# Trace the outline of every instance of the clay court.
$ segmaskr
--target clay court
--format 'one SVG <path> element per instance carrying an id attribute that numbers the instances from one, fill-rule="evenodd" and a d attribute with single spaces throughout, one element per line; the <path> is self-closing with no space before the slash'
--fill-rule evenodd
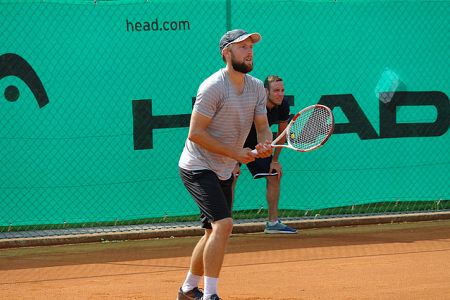
<path id="1" fill-rule="evenodd" d="M 222 299 L 370 299 L 450 299 L 450 221 L 441 221 L 328 228 L 303 230 L 296 235 L 232 234 L 220 279 L 219 290 Z M 187 237 L 130 241 L 111 241 L 99 243 L 8 249 L 0 250 L 0 299 L 165 299 L 174 300 L 178 289 L 187 271 L 190 253 L 199 237 Z"/>

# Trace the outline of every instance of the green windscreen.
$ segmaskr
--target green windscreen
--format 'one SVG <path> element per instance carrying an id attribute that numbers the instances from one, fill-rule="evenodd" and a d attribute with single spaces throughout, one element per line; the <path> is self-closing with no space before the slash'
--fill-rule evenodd
<path id="1" fill-rule="evenodd" d="M 450 94 L 450 1 L 211 1 L 0 1 L 0 226 L 118 221 L 196 215 L 198 211 L 178 176 L 178 161 L 187 135 L 192 104 L 201 82 L 224 65 L 218 47 L 220 37 L 229 29 L 240 28 L 261 33 L 263 40 L 254 46 L 254 70 L 250 74 L 262 80 L 268 75 L 277 74 L 284 79 L 286 94 L 291 100 L 291 114 L 316 102 L 332 107 L 336 120 L 335 132 L 325 146 L 311 153 L 298 153 L 285 149 L 279 159 L 284 167 L 279 209 L 294 210 L 309 210 L 385 202 L 449 200 L 450 196 L 450 157 L 449 152 Z M 253 180 L 246 167 L 242 167 L 233 208 L 237 211 L 266 208 L 265 179 Z"/>

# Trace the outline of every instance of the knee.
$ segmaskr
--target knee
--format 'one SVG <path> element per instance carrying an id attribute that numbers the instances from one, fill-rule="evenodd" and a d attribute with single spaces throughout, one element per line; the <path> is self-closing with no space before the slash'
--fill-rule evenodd
<path id="1" fill-rule="evenodd" d="M 219 234 L 219 235 L 228 237 L 232 233 L 233 225 L 232 218 L 224 218 L 226 219 L 219 220 L 212 223 L 213 229 L 213 233 L 215 234 Z"/>
<path id="2" fill-rule="evenodd" d="M 211 235 L 212 231 L 212 229 L 205 229 L 205 232 L 202 238 L 203 239 L 206 241 L 207 240 L 208 240 Z"/>

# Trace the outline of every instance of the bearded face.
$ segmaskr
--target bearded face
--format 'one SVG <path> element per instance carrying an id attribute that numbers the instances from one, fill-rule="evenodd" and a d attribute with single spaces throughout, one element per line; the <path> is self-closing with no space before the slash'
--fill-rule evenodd
<path id="1" fill-rule="evenodd" d="M 229 49 L 230 54 L 231 62 L 233 69 L 241 73 L 245 74 L 253 70 L 253 45 L 252 40 L 248 39 L 241 42 L 232 45 Z"/>

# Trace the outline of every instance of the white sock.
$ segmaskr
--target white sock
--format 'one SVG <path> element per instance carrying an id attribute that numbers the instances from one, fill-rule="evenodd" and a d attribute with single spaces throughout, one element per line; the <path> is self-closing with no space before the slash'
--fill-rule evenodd
<path id="1" fill-rule="evenodd" d="M 189 271 L 185 280 L 185 281 L 182 286 L 182 290 L 183 292 L 187 292 L 190 291 L 196 287 L 198 287 L 201 277 L 202 276 L 195 275 L 193 274 Z"/>
<path id="2" fill-rule="evenodd" d="M 209 300 L 212 295 L 217 294 L 217 286 L 218 278 L 204 276 L 204 294 L 203 299 L 205 300 Z"/>

